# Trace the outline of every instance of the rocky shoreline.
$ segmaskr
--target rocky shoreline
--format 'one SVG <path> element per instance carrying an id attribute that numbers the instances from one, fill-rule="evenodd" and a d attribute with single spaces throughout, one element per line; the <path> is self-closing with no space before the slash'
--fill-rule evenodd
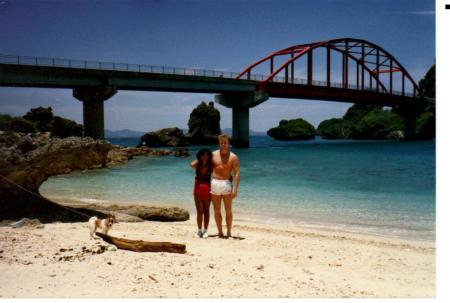
<path id="1" fill-rule="evenodd" d="M 87 221 L 90 216 L 104 217 L 107 212 L 123 213 L 123 218 L 131 216 L 145 220 L 168 221 L 183 221 L 189 219 L 189 213 L 185 210 L 177 208 L 169 208 L 138 206 L 119 207 L 115 206 L 108 207 L 99 205 L 88 205 L 81 207 L 62 206 L 40 195 L 39 188 L 48 178 L 55 175 L 64 174 L 79 170 L 104 168 L 124 164 L 135 156 L 155 156 L 180 155 L 180 151 L 156 150 L 147 147 L 127 148 L 113 145 L 106 141 L 93 139 L 88 137 L 69 137 L 63 139 L 51 136 L 50 133 L 37 133 L 27 134 L 12 132 L 0 132 L 0 194 L 1 198 L 0 209 L 0 220 L 18 220 L 22 218 L 39 219 L 41 223 L 60 222 L 72 222 Z M 126 221 L 134 221 L 129 217 Z"/>

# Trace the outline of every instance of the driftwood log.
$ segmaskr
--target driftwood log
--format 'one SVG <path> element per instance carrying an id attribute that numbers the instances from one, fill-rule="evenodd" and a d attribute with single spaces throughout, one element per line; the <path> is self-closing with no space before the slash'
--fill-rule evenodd
<path id="1" fill-rule="evenodd" d="M 139 240 L 134 240 L 119 238 L 114 237 L 106 235 L 102 233 L 96 232 L 96 235 L 102 238 L 106 242 L 115 245 L 119 249 L 129 250 L 137 252 L 158 252 L 181 253 L 186 253 L 186 245 L 168 242 L 150 242 Z"/>

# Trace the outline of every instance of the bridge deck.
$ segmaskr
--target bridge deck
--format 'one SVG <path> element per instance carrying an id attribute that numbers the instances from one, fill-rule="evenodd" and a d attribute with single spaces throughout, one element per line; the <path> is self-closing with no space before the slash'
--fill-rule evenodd
<path id="1" fill-rule="evenodd" d="M 129 64 L 43 58 L 10 56 L 0 55 L 0 86 L 21 87 L 64 88 L 70 89 L 89 86 L 114 86 L 119 90 L 156 91 L 203 93 L 236 93 L 254 92 L 260 89 L 260 81 L 265 77 L 261 75 L 250 75 L 249 79 L 236 79 L 238 73 L 219 71 Z M 346 89 L 339 83 L 330 83 L 329 87 L 324 81 L 312 81 L 312 85 L 308 85 L 305 79 L 293 79 L 293 83 L 285 83 L 285 78 L 277 77 L 265 84 L 264 90 L 270 97 L 319 100 L 387 105 L 405 105 L 414 103 L 416 99 L 410 94 L 401 95 L 398 91 L 388 94 L 350 85 Z"/>

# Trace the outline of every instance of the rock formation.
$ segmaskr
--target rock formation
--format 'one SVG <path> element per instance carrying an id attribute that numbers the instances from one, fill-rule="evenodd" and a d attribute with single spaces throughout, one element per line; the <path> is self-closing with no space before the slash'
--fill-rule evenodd
<path id="1" fill-rule="evenodd" d="M 104 142 L 86 138 L 72 137 L 64 139 L 51 137 L 49 133 L 43 134 L 38 133 L 25 135 L 12 132 L 7 132 L 0 135 L 0 194 L 2 198 L 0 206 L 0 219 L 18 220 L 24 217 L 37 218 L 43 223 L 57 221 L 86 221 L 87 218 L 76 213 L 46 199 L 40 195 L 38 190 L 41 184 L 51 176 L 68 173 L 74 170 L 80 170 L 105 166 L 108 153 L 113 146 Z M 83 210 L 84 214 L 101 216 L 102 213 L 90 210 Z"/>
<path id="2" fill-rule="evenodd" d="M 434 139 L 436 134 L 435 109 L 435 65 L 433 65 L 419 83 L 419 96 L 414 105 L 403 107 L 398 106 L 394 107 L 390 110 L 385 110 L 380 106 L 357 104 L 353 105 L 342 118 L 338 119 L 334 118 L 328 120 L 322 121 L 318 127 L 318 132 L 321 137 L 328 139 L 365 139 L 398 140 L 429 140 Z"/>
<path id="3" fill-rule="evenodd" d="M 107 161 L 106 166 L 110 167 L 126 163 L 135 156 L 158 156 L 156 157 L 163 156 L 174 155 L 175 152 L 170 150 L 156 150 L 145 146 L 137 147 L 130 147 L 114 146 L 114 148 L 109 151 L 107 157 Z"/>
<path id="4" fill-rule="evenodd" d="M 220 124 L 220 112 L 214 108 L 214 103 L 209 101 L 209 104 L 202 102 L 191 112 L 188 124 L 189 128 L 189 132 L 187 138 L 190 144 L 197 145 L 213 145 L 217 144 L 217 136 L 221 133 Z"/>
<path id="5" fill-rule="evenodd" d="M 385 110 L 380 106 L 353 104 L 342 118 L 338 119 L 335 118 L 322 121 L 318 127 L 318 132 L 320 136 L 326 139 L 363 139 L 400 140 L 405 138 L 404 130 L 405 126 L 405 122 L 401 115 L 389 110 Z"/>
<path id="6" fill-rule="evenodd" d="M 176 127 L 174 128 L 165 128 L 157 131 L 149 132 L 145 134 L 141 137 L 141 141 L 139 146 L 156 147 L 183 147 L 188 145 L 187 140 L 181 129 Z"/>
<path id="7" fill-rule="evenodd" d="M 39 186 L 52 175 L 71 173 L 70 171 L 97 168 L 124 163 L 136 155 L 156 156 L 172 154 L 175 152 L 160 150 L 156 151 L 146 147 L 136 148 L 126 148 L 114 146 L 102 140 L 94 140 L 88 137 L 70 137 L 64 139 L 53 137 L 48 133 L 23 134 L 12 132 L 0 132 L 0 220 L 18 220 L 24 217 L 31 218 L 36 218 L 45 223 L 57 221 L 68 222 L 87 221 L 88 216 L 104 217 L 106 212 L 115 210 L 98 206 L 97 208 L 88 207 L 78 208 L 62 206 L 43 197 L 39 193 Z M 189 212 L 178 208 L 167 208 L 138 206 L 133 214 L 145 220 L 175 221 L 189 218 Z M 128 206 L 123 209 L 133 209 Z M 124 218 L 128 214 L 125 210 Z"/>
<path id="8" fill-rule="evenodd" d="M 85 205 L 86 208 L 104 211 L 113 212 L 124 214 L 140 218 L 144 220 L 157 221 L 167 222 L 172 221 L 185 221 L 189 219 L 189 214 L 186 210 L 176 207 L 157 207 L 153 206 L 133 205 L 116 205 L 118 204 L 107 205 L 95 204 Z"/>
<path id="9" fill-rule="evenodd" d="M 267 134 L 277 140 L 307 140 L 315 138 L 315 127 L 303 119 L 299 118 L 300 119 L 286 120 L 281 120 L 278 127 L 271 128 L 267 132 Z"/>

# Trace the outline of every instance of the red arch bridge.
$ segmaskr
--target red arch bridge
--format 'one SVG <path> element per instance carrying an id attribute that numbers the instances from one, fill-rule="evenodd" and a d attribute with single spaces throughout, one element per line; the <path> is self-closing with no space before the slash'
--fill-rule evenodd
<path id="1" fill-rule="evenodd" d="M 252 64 L 239 73 L 210 70 L 91 61 L 0 55 L 0 86 L 17 87 L 72 88 L 74 97 L 83 102 L 83 113 L 84 135 L 99 138 L 104 138 L 104 102 L 119 90 L 157 91 L 203 93 L 214 93 L 216 102 L 232 109 L 234 146 L 249 147 L 249 109 L 267 100 L 271 97 L 322 100 L 393 106 L 414 107 L 418 100 L 418 86 L 406 69 L 389 53 L 379 46 L 366 40 L 347 38 L 343 38 L 292 46 L 272 53 Z"/>

